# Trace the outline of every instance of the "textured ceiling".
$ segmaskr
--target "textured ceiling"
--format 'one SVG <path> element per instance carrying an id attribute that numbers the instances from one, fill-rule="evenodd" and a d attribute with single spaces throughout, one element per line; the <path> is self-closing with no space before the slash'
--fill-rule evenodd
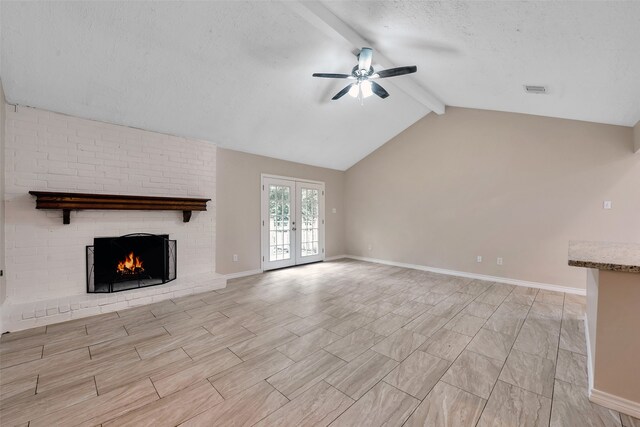
<path id="1" fill-rule="evenodd" d="M 415 63 L 420 71 L 417 80 L 448 105 L 533 114 L 629 126 L 633 126 L 640 118 L 640 1 L 509 1 L 433 2 L 397 1 L 365 2 L 326 2 L 328 7 L 392 60 Z M 549 95 L 534 95 L 523 93 L 524 84 L 548 86 Z"/>
<path id="2" fill-rule="evenodd" d="M 14 2 L 5 0 L 0 3 L 2 46 L 0 72 L 8 101 L 107 122 L 208 140 L 223 147 L 344 170 L 428 113 L 428 109 L 398 89 L 388 80 L 383 83 L 392 95 L 385 100 L 368 97 L 363 105 L 349 97 L 333 103 L 330 98 L 345 82 L 311 78 L 311 72 L 347 72 L 356 63 L 349 47 L 315 28 L 281 2 Z M 399 78 L 411 78 L 449 105 L 510 111 L 632 126 L 640 117 L 640 2 L 365 2 L 328 2 L 324 4 L 398 65 L 418 65 L 419 73 Z M 526 95 L 522 84 L 548 84 L 550 95 Z"/>

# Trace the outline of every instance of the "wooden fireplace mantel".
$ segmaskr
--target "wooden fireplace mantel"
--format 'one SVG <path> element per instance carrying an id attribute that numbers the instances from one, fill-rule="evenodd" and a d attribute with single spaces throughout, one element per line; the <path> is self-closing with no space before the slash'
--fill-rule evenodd
<path id="1" fill-rule="evenodd" d="M 37 191 L 29 191 L 29 194 L 36 196 L 36 209 L 61 209 L 63 213 L 63 224 L 70 224 L 70 211 L 91 209 L 96 210 L 176 210 L 183 211 L 183 222 L 189 222 L 193 211 L 207 211 L 206 203 L 212 199 L 198 198 L 189 198 L 142 196 L 97 194 L 53 192 Z"/>

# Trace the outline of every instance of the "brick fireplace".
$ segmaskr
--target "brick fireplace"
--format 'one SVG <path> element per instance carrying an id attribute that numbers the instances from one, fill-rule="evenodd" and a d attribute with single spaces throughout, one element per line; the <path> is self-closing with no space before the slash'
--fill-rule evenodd
<path id="1" fill-rule="evenodd" d="M 6 265 L 7 299 L 2 315 L 4 330 L 17 330 L 120 309 L 202 291 L 225 287 L 226 280 L 215 272 L 215 243 L 216 145 L 209 142 L 189 139 L 87 120 L 32 108 L 7 106 L 5 159 L 6 167 Z M 176 280 L 161 285 L 108 294 L 87 294 L 86 265 L 86 247 L 92 245 L 96 236 L 121 236 L 133 233 L 147 233 L 153 235 L 169 235 L 181 246 L 176 258 L 181 272 Z M 35 210 L 34 197 L 28 194 L 30 190 L 183 197 L 202 197 L 211 199 L 207 211 L 195 212 L 188 223 L 183 222 L 182 216 L 170 211 L 108 211 L 86 210 L 71 212 L 72 222 L 63 226 L 62 211 Z"/>

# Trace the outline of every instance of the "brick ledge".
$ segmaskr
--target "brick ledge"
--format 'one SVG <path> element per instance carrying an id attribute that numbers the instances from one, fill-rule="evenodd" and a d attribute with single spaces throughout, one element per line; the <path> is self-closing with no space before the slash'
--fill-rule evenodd
<path id="1" fill-rule="evenodd" d="M 47 325 L 84 317 L 116 311 L 169 299 L 225 288 L 227 280 L 225 276 L 215 273 L 208 273 L 179 278 L 165 285 L 160 285 L 142 289 L 121 292 L 110 294 L 87 294 L 77 295 L 56 299 L 14 304 L 7 300 L 0 308 L 2 333 L 9 331 L 17 331 L 39 326 Z"/>

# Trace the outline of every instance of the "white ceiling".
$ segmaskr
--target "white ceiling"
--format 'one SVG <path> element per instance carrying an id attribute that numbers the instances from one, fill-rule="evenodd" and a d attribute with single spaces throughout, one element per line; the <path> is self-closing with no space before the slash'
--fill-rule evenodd
<path id="1" fill-rule="evenodd" d="M 389 59 L 415 63 L 419 70 L 418 80 L 448 105 L 532 114 L 629 126 L 633 126 L 640 118 L 640 1 L 503 1 L 439 2 L 391 1 L 385 2 L 329 2 L 325 4 L 337 15 L 347 20 L 352 27 L 387 55 Z M 525 94 L 522 86 L 526 84 L 549 86 L 549 96 Z"/>
<path id="2" fill-rule="evenodd" d="M 3 0 L 0 5 L 2 46 L 0 72 L 8 101 L 103 121 L 212 141 L 223 147 L 344 170 L 428 113 L 429 109 L 394 85 L 392 79 L 381 81 L 391 94 L 388 99 L 368 98 L 363 105 L 348 96 L 338 101 L 329 100 L 346 82 L 311 78 L 312 72 L 348 72 L 356 62 L 348 44 L 336 40 L 303 19 L 287 5 L 277 2 L 15 2 Z M 418 65 L 418 73 L 398 79 L 411 79 L 449 105 L 518 112 L 632 126 L 640 116 L 640 2 L 328 2 L 324 4 L 397 65 Z M 550 95 L 526 95 L 522 84 L 547 84 Z"/>

